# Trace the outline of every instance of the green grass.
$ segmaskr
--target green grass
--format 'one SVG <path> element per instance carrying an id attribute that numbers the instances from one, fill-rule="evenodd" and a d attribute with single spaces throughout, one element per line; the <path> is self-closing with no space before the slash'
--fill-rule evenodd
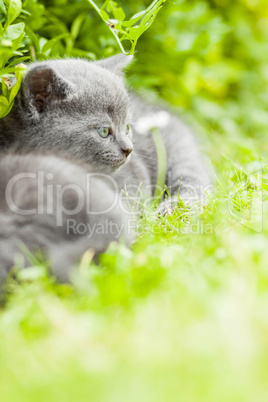
<path id="1" fill-rule="evenodd" d="M 10 279 L 9 289 L 12 293 L 0 315 L 0 388 L 5 401 L 126 401 L 232 401 L 239 402 L 266 401 L 268 396 L 267 381 L 268 342 L 267 335 L 268 272 L 267 267 L 268 203 L 263 203 L 262 228 L 259 215 L 249 214 L 254 202 L 254 194 L 259 189 L 249 188 L 246 197 L 241 188 L 242 181 L 236 178 L 235 187 L 238 192 L 228 201 L 230 178 L 236 176 L 232 166 L 226 176 L 226 166 L 218 176 L 219 186 L 206 207 L 198 215 L 181 208 L 170 217 L 158 219 L 152 213 L 141 221 L 139 238 L 130 250 L 113 245 L 103 257 L 100 267 L 81 265 L 79 274 L 73 278 L 74 286 L 56 284 L 42 271 L 39 278 L 31 280 L 22 277 L 19 284 Z M 261 186 L 265 180 L 259 181 L 255 186 Z M 228 204 L 234 216 L 228 211 Z"/>
<path id="2" fill-rule="evenodd" d="M 33 268 L 26 274 L 21 274 L 19 283 L 10 278 L 7 303 L 0 312 L 0 379 L 1 401 L 16 402 L 42 401 L 145 402 L 266 402 L 268 398 L 267 372 L 268 368 L 268 159 L 267 125 L 268 83 L 267 25 L 268 12 L 266 0 L 247 1 L 213 0 L 181 0 L 174 3 L 168 2 L 159 13 L 152 27 L 142 36 L 137 45 L 136 59 L 128 78 L 131 85 L 143 91 L 150 100 L 164 100 L 193 125 L 211 164 L 215 178 L 215 189 L 205 208 L 194 212 L 180 206 L 171 217 L 157 219 L 153 212 L 140 221 L 138 239 L 130 249 L 113 245 L 103 257 L 99 267 L 84 262 L 73 279 L 74 286 L 56 284 L 42 269 Z M 24 8 L 40 10 L 28 25 L 40 39 L 70 29 L 73 19 L 86 11 L 85 1 L 70 1 L 68 7 L 65 0 L 50 0 L 46 10 L 36 1 L 23 2 Z M 51 50 L 52 56 L 66 54 L 74 49 L 94 53 L 98 57 L 115 53 L 116 42 L 90 11 L 71 47 L 61 40 Z M 128 16 L 143 9 L 150 2 L 130 1 L 122 4 Z M 50 21 L 50 29 L 46 31 L 45 21 Z M 88 32 L 96 32 L 95 36 L 88 37 Z"/>

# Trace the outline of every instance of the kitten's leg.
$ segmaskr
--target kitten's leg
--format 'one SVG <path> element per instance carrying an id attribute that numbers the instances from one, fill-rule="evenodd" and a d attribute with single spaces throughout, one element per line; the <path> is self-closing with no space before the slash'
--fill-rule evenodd
<path id="1" fill-rule="evenodd" d="M 167 154 L 167 166 L 166 185 L 171 196 L 164 199 L 161 203 L 158 210 L 161 214 L 171 214 L 178 202 L 178 197 L 181 198 L 185 205 L 192 205 L 196 203 L 206 204 L 206 195 L 211 189 L 211 177 L 203 161 L 196 141 L 191 130 L 187 126 L 174 116 L 170 116 L 170 119 L 166 127 L 162 128 L 162 135 Z"/>

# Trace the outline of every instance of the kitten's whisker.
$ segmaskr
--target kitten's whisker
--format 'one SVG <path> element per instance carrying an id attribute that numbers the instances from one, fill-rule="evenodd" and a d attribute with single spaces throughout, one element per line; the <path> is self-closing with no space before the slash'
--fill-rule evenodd
<path id="1" fill-rule="evenodd" d="M 144 163 L 144 165 L 145 165 L 147 170 L 151 175 L 153 177 L 157 179 L 158 178 L 158 174 L 154 171 L 148 167 L 149 166 Z"/>
<path id="2" fill-rule="evenodd" d="M 135 155 L 139 156 L 143 158 L 151 159 L 152 160 L 157 161 L 157 157 L 151 157 L 141 154 L 139 154 L 135 152 Z"/>

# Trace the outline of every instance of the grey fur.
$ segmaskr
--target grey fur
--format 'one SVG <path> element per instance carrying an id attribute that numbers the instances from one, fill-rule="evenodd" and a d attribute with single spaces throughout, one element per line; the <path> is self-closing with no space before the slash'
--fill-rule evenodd
<path id="1" fill-rule="evenodd" d="M 79 59 L 69 59 L 35 63 L 30 66 L 25 78 L 21 92 L 11 113 L 0 122 L 0 145 L 2 149 L 11 147 L 19 151 L 42 150 L 57 152 L 83 162 L 89 163 L 101 171 L 114 175 L 121 189 L 125 186 L 133 196 L 142 182 L 145 196 L 153 197 L 155 189 L 158 166 L 155 144 L 150 129 L 140 132 L 136 124 L 141 118 L 150 116 L 154 127 L 154 119 L 161 112 L 161 108 L 151 107 L 134 95 L 127 94 L 120 71 L 131 60 L 127 57 L 121 55 L 95 62 L 90 62 Z M 169 113 L 169 121 L 160 129 L 167 157 L 166 186 L 176 202 L 178 193 L 187 201 L 191 198 L 200 198 L 211 182 L 209 173 L 201 158 L 197 143 L 190 129 L 175 116 Z M 97 134 L 95 127 L 111 126 L 113 130 L 113 135 L 104 140 Z M 126 126 L 131 122 L 132 133 L 126 137 Z M 164 213 L 168 201 L 164 201 L 160 209 Z M 130 156 L 124 151 L 133 148 L 135 149 Z M 44 82 L 44 75 L 49 73 L 51 78 Z"/>
<path id="2" fill-rule="evenodd" d="M 165 122 L 158 120 L 163 114 L 163 110 L 146 104 L 142 100 L 125 89 L 121 69 L 129 63 L 129 59 L 121 55 L 96 62 L 90 62 L 79 59 L 56 60 L 33 63 L 29 67 L 20 92 L 11 113 L 0 121 L 0 147 L 3 152 L 31 153 L 36 152 L 58 154 L 65 158 L 85 164 L 89 172 L 95 171 L 106 173 L 115 179 L 119 190 L 126 188 L 132 197 L 138 192 L 144 199 L 153 197 L 157 183 L 158 169 L 158 161 L 155 143 L 151 128 L 160 130 L 163 145 L 162 150 L 167 160 L 167 167 L 165 183 L 172 197 L 170 200 L 163 200 L 159 208 L 160 213 L 167 213 L 177 201 L 178 192 L 185 201 L 202 197 L 204 192 L 211 183 L 210 176 L 203 162 L 195 139 L 190 129 L 175 116 L 168 112 L 164 111 Z M 53 243 L 60 246 L 70 244 L 68 258 L 64 259 L 61 266 L 70 267 L 75 259 L 88 247 L 93 247 L 97 253 L 103 251 L 115 236 L 110 234 L 92 236 L 89 242 L 83 238 L 79 240 L 71 236 L 67 239 L 62 231 L 66 230 L 66 223 L 60 228 L 56 227 L 52 217 L 47 215 L 21 219 L 13 214 L 9 214 L 1 206 L 0 211 L 1 242 L 0 247 L 2 264 L 6 267 L 12 264 L 14 252 L 20 239 L 27 245 L 48 249 L 54 261 L 60 261 L 55 255 Z M 5 156 L 0 163 L 2 194 L 4 188 L 11 176 L 26 169 L 54 172 L 58 184 L 70 182 L 79 183 L 86 192 L 81 181 L 85 174 L 85 167 L 79 167 L 69 161 L 51 156 L 30 156 Z M 80 222 L 101 223 L 105 217 L 116 223 L 125 222 L 127 218 L 126 214 L 119 211 L 118 206 L 108 215 L 90 217 L 83 212 L 75 218 Z M 95 179 L 94 204 L 106 196 L 108 200 L 116 193 L 100 179 Z M 36 202 L 36 190 L 26 183 L 17 190 L 22 203 Z M 109 126 L 112 131 L 106 140 L 101 138 L 95 129 Z M 54 268 L 58 276 L 65 278 L 69 268 L 63 270 L 54 262 Z M 127 136 L 127 126 L 131 122 L 131 130 Z M 146 118 L 150 125 L 146 128 Z"/>
<path id="3" fill-rule="evenodd" d="M 81 60 L 59 60 L 32 64 L 25 78 L 21 92 L 11 113 L 1 121 L 0 149 L 14 144 L 14 150 L 30 151 L 34 149 L 57 152 L 98 167 L 100 169 L 109 173 L 125 163 L 126 157 L 125 150 L 133 148 L 130 140 L 125 134 L 126 126 L 129 121 L 128 110 L 128 95 L 125 89 L 121 78 L 96 64 Z M 114 136 L 104 140 L 96 133 L 95 128 L 113 125 Z"/>
<path id="4" fill-rule="evenodd" d="M 20 245 L 24 245 L 32 252 L 41 249 L 46 257 L 51 259 L 52 268 L 58 280 L 65 281 L 69 279 L 70 269 L 88 248 L 95 250 L 95 256 L 104 251 L 113 240 L 125 240 L 128 245 L 131 240 L 133 233 L 131 220 L 133 216 L 128 215 L 124 205 L 120 203 L 119 195 L 114 190 L 112 184 L 89 167 L 86 169 L 82 166 L 59 157 L 44 155 L 32 154 L 26 155 L 18 155 L 8 154 L 0 159 L 0 282 L 3 282 L 9 270 L 14 264 L 14 259 L 17 254 L 23 254 Z M 83 201 L 80 206 L 78 203 L 78 198 Z"/>

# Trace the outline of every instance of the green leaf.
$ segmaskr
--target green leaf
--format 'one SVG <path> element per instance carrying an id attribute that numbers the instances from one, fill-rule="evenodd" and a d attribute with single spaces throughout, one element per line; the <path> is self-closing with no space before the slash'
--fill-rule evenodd
<path id="1" fill-rule="evenodd" d="M 18 17 L 20 13 L 22 8 L 22 4 L 21 0 L 8 0 L 7 3 L 7 8 L 8 6 L 7 13 L 7 17 L 5 25 L 5 29 Z"/>
<path id="2" fill-rule="evenodd" d="M 130 21 L 124 21 L 125 14 L 122 8 L 118 7 L 115 1 L 105 2 L 104 8 L 107 10 L 97 8 L 99 7 L 91 0 L 87 0 L 94 8 L 98 13 L 102 19 L 106 22 L 110 30 L 111 31 L 120 47 L 121 51 L 125 54 L 133 54 L 138 38 L 150 27 L 160 9 L 161 9 L 166 0 L 155 0 L 144 10 L 134 15 Z M 128 51 L 122 42 L 127 40 L 131 43 Z M 110 18 L 108 13 L 111 9 L 113 16 L 116 20 L 114 23 Z M 142 18 L 140 26 L 133 26 Z M 129 29 L 126 31 L 122 29 L 122 25 Z"/>
<path id="3" fill-rule="evenodd" d="M 3 0 L 0 0 L 0 12 L 4 14 L 6 17 L 7 11 Z"/>
<path id="4" fill-rule="evenodd" d="M 118 7 L 116 2 L 112 1 L 109 2 L 109 7 L 111 10 L 113 14 L 114 18 L 120 21 L 123 21 L 125 18 L 125 14 L 122 8 Z"/>
<path id="5" fill-rule="evenodd" d="M 14 67 L 7 67 L 0 70 L 0 77 L 7 76 L 7 75 L 12 73 L 16 70 L 15 69 Z"/>
<path id="6" fill-rule="evenodd" d="M 40 61 L 44 61 L 49 59 L 49 57 L 45 54 L 41 52 L 37 52 L 39 53 L 36 53 L 36 59 Z"/>
<path id="7" fill-rule="evenodd" d="M 0 95 L 0 100 L 1 104 L 6 105 L 4 106 L 8 106 L 8 101 L 6 97 L 2 95 Z"/>
<path id="8" fill-rule="evenodd" d="M 69 33 L 65 33 L 60 35 L 59 35 L 56 37 L 46 42 L 46 43 L 41 49 L 42 53 L 45 53 L 51 49 L 52 49 L 55 44 L 62 39 L 68 37 L 69 35 Z"/>
<path id="9" fill-rule="evenodd" d="M 10 83 L 8 78 L 4 77 L 2 77 L 2 92 L 6 99 L 9 100 L 9 86 L 8 86 Z"/>
<path id="10" fill-rule="evenodd" d="M 6 31 L 4 35 L 4 39 L 7 39 L 13 41 L 18 38 L 24 33 L 24 29 L 25 25 L 24 23 L 17 23 L 19 24 L 14 24 L 9 26 Z"/>
<path id="11" fill-rule="evenodd" d="M 22 62 L 30 59 L 30 56 L 25 56 L 23 57 L 17 58 L 12 62 L 8 65 L 11 66 L 19 64 L 17 63 L 22 63 Z"/>
<path id="12" fill-rule="evenodd" d="M 109 21 L 109 16 L 105 10 L 100 10 L 100 14 L 103 20 L 105 21 Z"/>
<path id="13" fill-rule="evenodd" d="M 6 116 L 10 111 L 11 110 L 14 103 L 14 101 L 13 100 L 10 104 L 8 101 L 4 96 L 0 96 L 0 118 L 2 118 Z"/>
<path id="14" fill-rule="evenodd" d="M 27 27 L 26 25 L 25 30 L 25 31 L 31 42 L 34 48 L 35 52 L 40 52 L 39 38 L 37 36 L 28 25 Z"/>
<path id="15" fill-rule="evenodd" d="M 81 27 L 85 18 L 85 14 L 83 13 L 79 15 L 78 16 L 74 21 L 71 27 L 71 29 L 70 31 L 72 39 L 75 40 L 79 34 Z"/>
<path id="16" fill-rule="evenodd" d="M 22 80 L 25 74 L 27 68 L 26 65 L 22 64 L 21 64 L 15 67 L 16 84 L 12 87 L 10 94 L 10 102 L 13 101 L 19 90 L 21 85 Z"/>

